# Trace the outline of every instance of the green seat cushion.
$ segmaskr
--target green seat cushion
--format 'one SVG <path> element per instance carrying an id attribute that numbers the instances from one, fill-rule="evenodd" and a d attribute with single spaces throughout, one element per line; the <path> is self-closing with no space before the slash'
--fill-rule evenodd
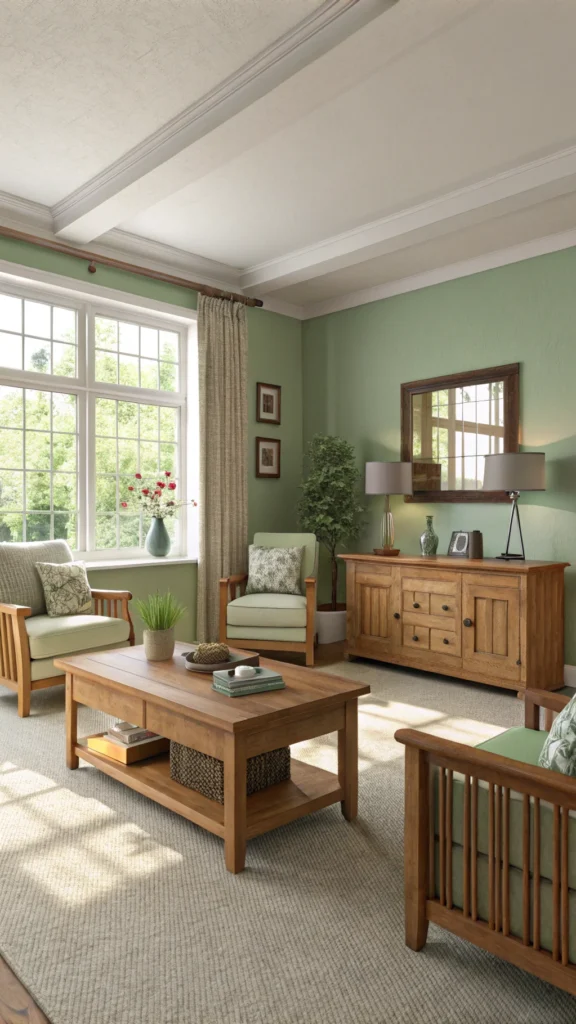
<path id="1" fill-rule="evenodd" d="M 264 593 L 247 595 L 230 602 L 227 607 L 227 621 L 229 625 L 240 626 L 295 628 L 306 626 L 306 598 L 300 595 Z"/>
<path id="2" fill-rule="evenodd" d="M 33 616 L 46 614 L 45 595 L 40 577 L 36 567 L 36 562 L 65 563 L 73 561 L 72 553 L 64 539 L 55 541 L 22 543 L 0 543 L 0 602 L 16 604 L 31 608 Z"/>
<path id="3" fill-rule="evenodd" d="M 532 765 L 538 765 L 538 759 L 548 734 L 544 731 L 529 729 L 522 727 L 513 727 L 477 745 L 477 749 L 483 750 Z"/>
<path id="4" fill-rule="evenodd" d="M 544 732 L 517 727 L 508 730 L 478 745 L 480 749 L 532 765 L 538 765 L 538 758 L 548 734 Z M 523 862 L 523 796 L 511 789 L 510 797 L 509 864 L 522 870 Z M 553 823 L 553 811 L 549 805 L 540 801 L 540 873 L 543 878 L 552 879 L 553 866 L 552 847 Z M 458 846 L 463 846 L 463 808 L 464 780 L 462 774 L 454 773 L 453 780 L 453 840 Z M 480 780 L 478 787 L 478 852 L 488 855 L 488 808 L 489 804 L 488 785 Z M 572 811 L 569 818 L 569 886 L 576 890 L 576 817 Z M 438 804 L 436 775 L 435 819 L 436 831 L 438 836 Z M 530 802 L 531 828 L 533 816 L 533 801 Z M 533 850 L 531 845 L 531 867 L 533 858 Z"/>
<path id="5" fill-rule="evenodd" d="M 51 658 L 41 659 L 32 660 L 30 664 L 31 668 L 31 678 L 32 682 L 42 679 L 52 678 L 63 674 L 61 669 L 55 667 L 52 657 Z M 118 642 L 100 647 L 94 647 L 90 649 L 91 653 L 120 648 L 129 646 L 129 641 L 127 640 L 119 643 Z"/>
<path id="6" fill-rule="evenodd" d="M 264 641 L 282 641 L 304 643 L 306 640 L 306 630 L 304 627 L 300 628 L 291 628 L 256 626 L 239 626 L 227 625 L 227 635 L 228 639 L 242 639 L 254 641 L 256 646 L 257 640 Z"/>
<path id="7" fill-rule="evenodd" d="M 91 650 L 98 647 L 120 644 L 129 638 L 130 626 L 126 620 L 96 615 L 75 615 L 56 617 L 45 615 L 38 615 L 25 620 L 26 629 L 29 637 L 30 655 L 32 659 L 51 658 L 77 652 Z"/>
<path id="8" fill-rule="evenodd" d="M 512 866 L 509 873 L 509 892 L 510 930 L 512 935 L 521 938 L 523 933 L 523 872 Z M 553 918 L 553 887 L 550 879 L 540 877 L 540 903 L 541 911 L 540 934 L 540 945 L 544 949 L 552 953 Z M 479 853 L 477 860 L 477 885 L 478 917 L 484 921 L 489 921 L 489 908 L 488 857 Z M 453 845 L 452 867 L 453 905 L 459 909 L 463 908 L 463 847 Z M 569 961 L 576 964 L 576 929 L 571 926 L 569 940 Z M 576 921 L 576 892 L 570 890 L 568 895 L 570 922 Z M 438 844 L 436 844 L 436 896 L 439 897 L 439 867 Z M 534 879 L 531 879 L 530 892 L 530 906 L 533 907 Z M 532 939 L 532 920 L 530 935 Z"/>

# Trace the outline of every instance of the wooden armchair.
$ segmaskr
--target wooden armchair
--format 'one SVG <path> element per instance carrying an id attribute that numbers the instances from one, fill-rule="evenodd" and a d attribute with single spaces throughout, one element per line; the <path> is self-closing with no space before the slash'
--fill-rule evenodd
<path id="1" fill-rule="evenodd" d="M 576 996 L 576 779 L 542 768 L 537 762 L 546 734 L 540 731 L 540 709 L 546 710 L 546 726 L 569 700 L 568 696 L 529 689 L 525 694 L 525 728 L 511 729 L 474 748 L 410 729 L 399 729 L 395 738 L 406 746 L 405 835 L 405 890 L 406 944 L 417 951 L 425 945 L 430 921 Z"/>
<path id="2" fill-rule="evenodd" d="M 272 547 L 304 546 L 302 581 L 302 595 L 272 594 L 245 594 L 248 575 L 238 574 L 220 579 L 220 641 L 236 648 L 269 651 L 291 651 L 304 653 L 307 666 L 314 666 L 318 544 L 313 534 L 273 534 L 261 533 L 254 536 L 254 545 Z"/>
<path id="3" fill-rule="evenodd" d="M 94 615 L 68 616 L 50 619 L 47 615 L 32 616 L 31 607 L 0 602 L 0 684 L 16 692 L 18 699 L 18 715 L 26 718 L 30 713 L 31 692 L 63 683 L 66 678 L 53 667 L 53 657 L 67 653 L 81 653 L 82 651 L 134 644 L 134 630 L 129 609 L 132 594 L 127 591 L 92 590 L 94 605 Z M 94 620 L 96 616 L 106 618 L 101 627 Z M 81 643 L 84 636 L 93 640 L 86 647 Z M 114 624 L 114 620 L 122 620 L 124 625 L 120 628 Z M 51 652 L 45 656 L 34 657 L 34 653 L 42 655 Z"/>

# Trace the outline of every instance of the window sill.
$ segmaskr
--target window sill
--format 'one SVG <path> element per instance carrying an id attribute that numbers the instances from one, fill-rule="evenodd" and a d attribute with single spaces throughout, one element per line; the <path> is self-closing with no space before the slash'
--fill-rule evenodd
<path id="1" fill-rule="evenodd" d="M 84 561 L 88 571 L 141 567 L 146 567 L 162 565 L 176 565 L 197 564 L 198 559 L 186 556 L 164 557 L 156 557 L 146 556 L 124 559 L 119 558 L 108 560 Z M 81 558 L 81 554 L 76 557 Z"/>

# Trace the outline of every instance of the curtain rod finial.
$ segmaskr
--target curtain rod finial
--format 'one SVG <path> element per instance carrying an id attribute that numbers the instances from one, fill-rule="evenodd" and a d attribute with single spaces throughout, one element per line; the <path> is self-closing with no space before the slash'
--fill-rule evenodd
<path id="1" fill-rule="evenodd" d="M 88 266 L 88 272 L 92 274 L 95 274 L 97 269 L 95 264 L 94 261 L 91 261 Z"/>

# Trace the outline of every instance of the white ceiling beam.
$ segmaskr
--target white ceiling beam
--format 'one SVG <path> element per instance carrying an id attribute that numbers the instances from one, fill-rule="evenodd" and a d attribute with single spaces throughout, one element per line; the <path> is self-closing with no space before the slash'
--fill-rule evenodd
<path id="1" fill-rule="evenodd" d="M 395 4 L 398 0 L 325 0 L 322 6 L 212 90 L 96 176 L 58 203 L 52 210 L 55 233 L 64 239 L 84 245 L 142 210 L 154 205 L 171 192 L 170 182 L 154 172 L 321 56 Z"/>
<path id="2" fill-rule="evenodd" d="M 349 266 L 417 244 L 492 217 L 498 216 L 576 190 L 576 145 L 554 154 L 531 162 L 333 237 L 303 249 L 247 269 L 240 276 L 241 287 L 248 292 L 255 289 L 264 294 L 312 279 Z"/>

